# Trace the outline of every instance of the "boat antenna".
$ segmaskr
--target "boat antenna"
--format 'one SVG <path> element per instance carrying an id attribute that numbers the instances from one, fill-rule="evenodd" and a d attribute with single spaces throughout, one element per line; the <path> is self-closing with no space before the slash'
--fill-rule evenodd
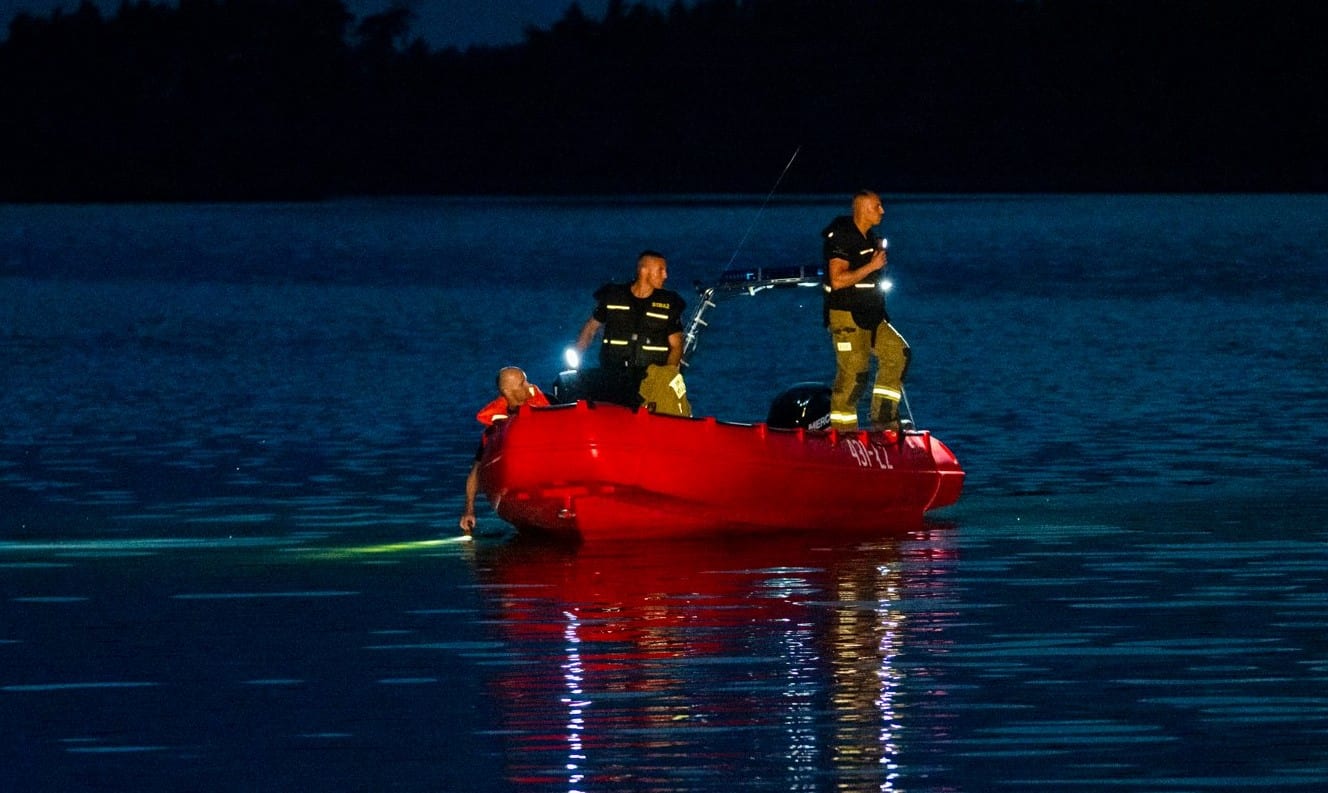
<path id="1" fill-rule="evenodd" d="M 802 146 L 798 145 L 764 199 L 757 213 L 738 244 L 725 267 L 725 271 L 732 269 L 733 264 L 764 212 L 773 195 L 778 189 L 783 179 L 800 153 Z"/>
<path id="2" fill-rule="evenodd" d="M 704 316 L 709 308 L 713 308 L 715 304 L 713 300 L 716 294 L 717 285 L 705 286 L 697 280 L 696 286 L 700 299 L 687 324 L 684 336 L 683 356 L 679 366 L 685 368 L 689 363 L 688 356 L 695 348 L 700 329 L 707 326 Z M 798 145 L 775 181 L 722 271 L 720 277 L 731 271 L 734 263 L 763 214 L 766 208 L 799 154 L 802 146 Z M 753 294 L 760 289 L 752 289 Z"/>

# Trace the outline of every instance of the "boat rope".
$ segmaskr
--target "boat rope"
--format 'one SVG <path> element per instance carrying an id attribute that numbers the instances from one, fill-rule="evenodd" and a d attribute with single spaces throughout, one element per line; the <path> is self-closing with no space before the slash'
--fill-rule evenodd
<path id="1" fill-rule="evenodd" d="M 906 419 L 911 428 L 916 426 L 910 404 L 908 400 L 907 392 L 902 383 L 900 387 L 901 399 L 901 404 L 903 409 L 900 415 L 900 419 Z"/>

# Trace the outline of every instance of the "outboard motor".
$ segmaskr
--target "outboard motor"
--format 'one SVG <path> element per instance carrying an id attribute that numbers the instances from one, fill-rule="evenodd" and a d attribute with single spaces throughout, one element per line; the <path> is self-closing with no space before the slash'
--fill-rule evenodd
<path id="1" fill-rule="evenodd" d="M 830 401 L 831 389 L 823 384 L 814 382 L 802 382 L 794 385 L 777 396 L 772 402 L 766 422 L 771 428 L 822 430 L 830 428 Z"/>

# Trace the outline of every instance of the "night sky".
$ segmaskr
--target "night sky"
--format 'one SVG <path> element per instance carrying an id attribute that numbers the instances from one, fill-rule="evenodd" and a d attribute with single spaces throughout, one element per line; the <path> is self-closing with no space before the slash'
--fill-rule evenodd
<path id="1" fill-rule="evenodd" d="M 453 46 L 463 49 L 472 45 L 520 43 L 526 26 L 546 28 L 561 17 L 574 0 L 407 0 L 417 16 L 413 30 L 431 46 L 437 48 Z M 0 0 L 0 16 L 3 26 L 0 37 L 8 37 L 8 23 L 18 14 L 25 11 L 38 17 L 47 17 L 57 8 L 71 14 L 80 4 L 80 0 Z M 390 0 L 346 0 L 347 8 L 360 19 L 389 7 Z M 601 18 L 609 0 L 578 0 L 581 7 L 591 18 Z M 122 0 L 91 0 L 108 16 L 115 15 Z M 646 1 L 647 5 L 667 6 L 667 0 Z"/>

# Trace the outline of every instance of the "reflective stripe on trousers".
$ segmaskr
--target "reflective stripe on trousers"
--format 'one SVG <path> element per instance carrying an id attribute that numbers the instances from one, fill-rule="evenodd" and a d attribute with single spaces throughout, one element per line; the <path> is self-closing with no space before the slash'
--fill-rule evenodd
<path id="1" fill-rule="evenodd" d="M 834 346 L 837 369 L 831 396 L 831 423 L 836 429 L 849 431 L 858 429 L 857 405 L 867 386 L 872 355 L 877 358 L 877 375 L 872 391 L 870 413 L 873 426 L 878 427 L 898 419 L 898 405 L 902 396 L 902 381 L 908 358 L 908 345 L 900 334 L 887 322 L 879 323 L 874 333 L 856 326 L 849 311 L 830 310 L 828 329 Z"/>

